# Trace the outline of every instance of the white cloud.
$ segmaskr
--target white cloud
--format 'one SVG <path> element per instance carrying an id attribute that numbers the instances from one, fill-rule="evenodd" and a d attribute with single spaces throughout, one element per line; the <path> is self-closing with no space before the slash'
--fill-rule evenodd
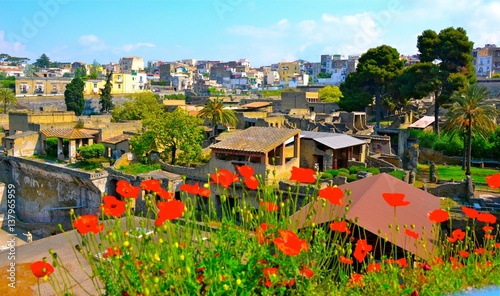
<path id="1" fill-rule="evenodd" d="M 102 40 L 97 36 L 92 34 L 87 34 L 89 35 L 83 35 L 78 39 L 78 43 L 82 46 L 91 51 L 99 51 L 108 49 L 108 46 L 106 46 L 105 42 Z"/>
<path id="2" fill-rule="evenodd" d="M 22 56 L 26 54 L 25 49 L 25 45 L 20 42 L 15 42 L 17 41 L 11 42 L 5 39 L 5 33 L 4 31 L 0 31 L 0 53 L 4 53 L 8 54 L 12 56 Z"/>
<path id="3" fill-rule="evenodd" d="M 123 51 L 128 52 L 135 50 L 136 50 L 141 47 L 146 47 L 150 48 L 155 47 L 155 44 L 151 43 L 147 43 L 137 42 L 139 43 L 129 44 L 123 45 L 122 48 Z"/>

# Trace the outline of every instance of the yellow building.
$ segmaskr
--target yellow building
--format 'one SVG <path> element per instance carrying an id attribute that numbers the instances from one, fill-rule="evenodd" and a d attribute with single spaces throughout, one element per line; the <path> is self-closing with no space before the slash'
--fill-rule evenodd
<path id="1" fill-rule="evenodd" d="M 299 74 L 300 74 L 300 63 L 298 62 L 283 62 L 278 64 L 278 70 L 279 76 L 282 82 L 283 83 L 288 85 L 289 81 L 292 77 L 294 77 Z"/>
<path id="2" fill-rule="evenodd" d="M 23 95 L 27 96 L 40 95 L 59 95 L 64 94 L 65 89 L 67 84 L 72 80 L 69 78 L 43 77 L 21 77 L 15 80 L 15 91 L 16 95 Z"/>
<path id="3" fill-rule="evenodd" d="M 96 95 L 100 94 L 100 89 L 105 87 L 106 80 L 98 79 L 88 79 L 86 80 L 85 81 L 84 90 L 84 94 L 87 95 Z"/>
<path id="4" fill-rule="evenodd" d="M 133 93 L 140 92 L 147 89 L 147 75 L 144 73 L 138 73 L 132 70 L 132 73 L 113 73 L 112 82 L 113 86 L 112 87 L 112 94 Z"/>

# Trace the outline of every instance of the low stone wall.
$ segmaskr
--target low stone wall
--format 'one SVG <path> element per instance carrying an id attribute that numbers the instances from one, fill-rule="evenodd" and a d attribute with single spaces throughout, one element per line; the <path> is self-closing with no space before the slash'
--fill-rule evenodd
<path id="1" fill-rule="evenodd" d="M 427 191 L 432 194 L 439 197 L 465 198 L 466 198 L 467 194 L 467 184 L 464 182 L 449 182 L 451 183 L 447 183 L 440 185 L 439 185 L 434 188 L 429 188 Z"/>
<path id="2" fill-rule="evenodd" d="M 442 152 L 437 151 L 427 148 L 420 147 L 419 160 L 420 164 L 421 163 L 433 162 L 437 164 L 442 164 L 444 163 L 452 165 L 460 165 L 462 162 L 462 157 L 452 157 L 444 155 Z"/>

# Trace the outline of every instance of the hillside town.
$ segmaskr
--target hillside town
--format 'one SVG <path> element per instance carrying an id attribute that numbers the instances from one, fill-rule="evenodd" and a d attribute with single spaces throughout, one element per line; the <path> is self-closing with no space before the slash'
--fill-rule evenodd
<path id="1" fill-rule="evenodd" d="M 323 54 L 315 61 L 296 60 L 255 67 L 245 58 L 233 61 L 197 60 L 192 58 L 175 61 L 145 61 L 139 56 L 125 56 L 107 64 L 73 61 L 55 62 L 44 53 L 35 61 L 0 53 L 0 144 L 0 181 L 1 209 L 7 211 L 9 186 L 15 187 L 15 209 L 18 245 L 35 256 L 35 243 L 47 245 L 50 239 L 61 244 L 61 228 L 69 232 L 73 227 L 71 215 L 92 215 L 101 211 L 104 195 L 120 196 L 116 185 L 124 181 L 138 188 L 147 180 L 160 180 L 162 189 L 171 193 L 174 199 L 186 201 L 184 185 L 206 188 L 219 218 L 224 215 L 227 194 L 210 175 L 218 171 L 232 171 L 240 181 L 230 184 L 237 193 L 226 205 L 235 212 L 243 201 L 255 212 L 263 208 L 262 197 L 249 189 L 240 167 L 249 167 L 260 183 L 283 193 L 282 203 L 296 191 L 302 203 L 289 216 L 296 229 L 333 222 L 340 217 L 351 219 L 356 226 L 369 232 L 373 239 L 390 233 L 396 207 L 380 209 L 375 215 L 370 194 L 382 195 L 388 191 L 403 193 L 417 209 L 405 212 L 399 221 L 418 229 L 433 229 L 426 213 L 444 205 L 458 209 L 464 207 L 500 216 L 500 194 L 485 181 L 475 178 L 475 168 L 498 173 L 500 165 L 500 132 L 497 122 L 500 116 L 500 48 L 493 44 L 473 48 L 470 41 L 468 48 L 454 47 L 468 54 L 432 56 L 423 46 L 418 54 L 402 55 L 390 46 L 382 45 L 359 55 Z M 323 211 L 319 200 L 307 202 L 308 187 L 291 181 L 297 169 L 311 169 L 320 188 L 339 188 L 351 194 L 352 206 L 349 212 L 338 212 L 330 203 Z M 467 117 L 468 122 L 480 121 L 481 126 L 462 124 L 460 98 L 484 93 L 475 106 L 478 117 Z M 399 253 L 430 261 L 433 256 L 395 237 L 385 238 Z M 133 202 L 132 211 L 138 217 L 148 212 L 148 192 L 143 188 Z M 448 177 L 442 169 L 459 167 L 460 177 Z M 429 247 L 436 243 L 429 237 L 423 237 Z M 450 236 L 453 229 L 443 228 L 444 233 Z M 360 212 L 368 218 L 358 220 Z"/>

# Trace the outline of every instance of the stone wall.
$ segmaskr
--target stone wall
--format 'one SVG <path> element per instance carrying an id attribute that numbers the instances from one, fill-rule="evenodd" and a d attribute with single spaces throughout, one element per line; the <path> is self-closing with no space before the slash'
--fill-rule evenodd
<path id="1" fill-rule="evenodd" d="M 462 162 L 462 157 L 452 157 L 444 155 L 442 152 L 437 151 L 427 148 L 420 147 L 419 157 L 419 161 L 420 163 L 433 162 L 437 164 L 442 164 L 444 163 L 452 165 L 460 165 Z"/>
<path id="2" fill-rule="evenodd" d="M 467 186 L 466 182 L 449 182 L 451 183 L 447 183 L 440 185 L 439 185 L 434 188 L 430 188 L 429 187 L 428 192 L 436 196 L 441 197 L 464 198 L 466 198 L 467 194 Z"/>

